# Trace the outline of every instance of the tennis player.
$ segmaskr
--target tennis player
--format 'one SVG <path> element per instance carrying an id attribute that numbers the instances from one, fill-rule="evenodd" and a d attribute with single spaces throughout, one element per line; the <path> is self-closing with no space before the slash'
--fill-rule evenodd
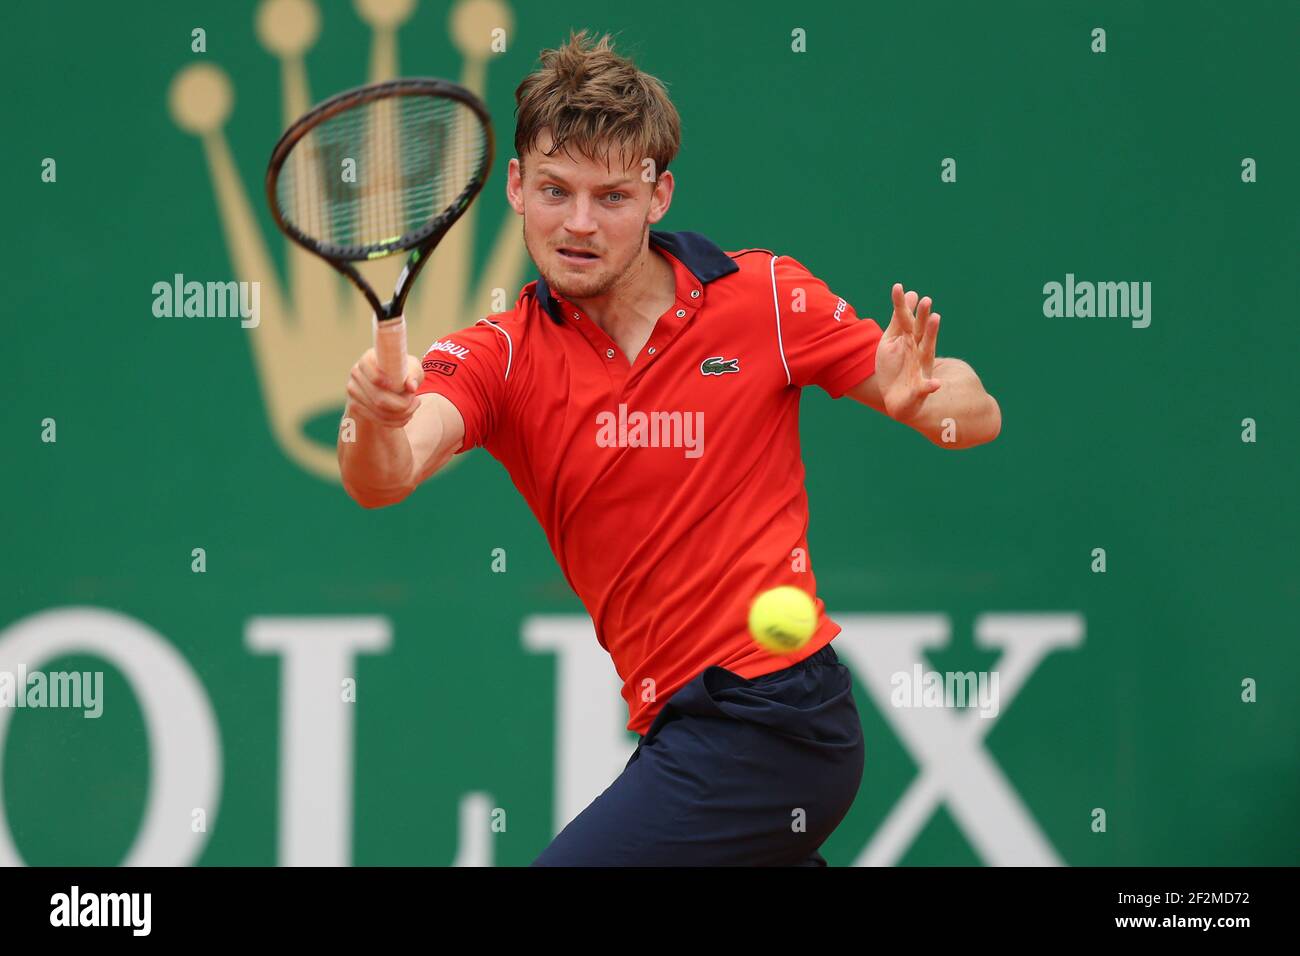
<path id="1" fill-rule="evenodd" d="M 406 381 L 385 381 L 370 350 L 350 371 L 347 414 L 357 421 L 355 441 L 338 445 L 344 489 L 365 508 L 398 504 L 455 455 L 482 446 L 504 466 L 539 521 L 564 575 L 592 617 L 598 639 L 613 659 L 638 745 L 620 776 L 556 836 L 534 865 L 826 865 L 818 849 L 850 810 L 862 778 L 865 745 L 848 672 L 830 645 L 840 629 L 816 598 L 820 622 L 810 642 L 792 656 L 776 656 L 753 642 L 747 630 L 748 607 L 758 593 L 783 584 L 817 594 L 807 541 L 809 515 L 798 427 L 800 390 L 815 385 L 834 398 L 848 395 L 952 450 L 990 442 L 1000 431 L 1000 408 L 965 361 L 934 357 L 939 317 L 927 299 L 893 285 L 891 322 L 883 333 L 795 258 L 758 247 L 725 252 L 701 233 L 651 230 L 669 211 L 676 183 L 669 168 L 680 147 L 679 116 L 660 82 L 584 31 L 542 57 L 516 90 L 515 158 L 509 161 L 507 193 L 540 278 L 522 288 L 513 308 L 434 342 L 422 361 L 411 355 Z"/>

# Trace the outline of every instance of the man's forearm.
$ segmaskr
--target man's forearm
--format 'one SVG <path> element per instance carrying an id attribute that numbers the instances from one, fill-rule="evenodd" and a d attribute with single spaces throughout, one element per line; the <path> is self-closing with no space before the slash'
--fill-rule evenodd
<path id="1" fill-rule="evenodd" d="M 355 422 L 355 441 L 345 441 L 341 430 L 338 446 L 338 457 L 342 481 L 346 492 L 364 507 L 375 508 L 399 502 L 410 493 L 411 477 L 414 470 L 412 450 L 404 428 L 386 428 L 355 414 L 350 400 L 343 417 Z"/>
<path id="2" fill-rule="evenodd" d="M 952 358 L 935 358 L 932 377 L 943 382 L 942 388 L 927 397 L 917 418 L 905 423 L 925 435 L 931 442 L 944 448 L 959 449 L 971 447 L 992 441 L 1000 433 L 1001 417 L 999 404 L 985 390 L 973 368 L 963 360 Z"/>

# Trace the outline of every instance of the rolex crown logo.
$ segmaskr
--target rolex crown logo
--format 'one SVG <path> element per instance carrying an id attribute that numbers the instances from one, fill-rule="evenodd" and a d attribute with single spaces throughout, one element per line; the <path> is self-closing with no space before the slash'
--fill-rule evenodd
<path id="1" fill-rule="evenodd" d="M 260 325 L 247 330 L 272 434 L 286 455 L 305 470 L 330 481 L 339 481 L 334 440 L 317 441 L 320 421 L 339 422 L 349 368 L 372 341 L 366 301 L 327 264 L 285 238 L 287 274 L 282 282 L 259 224 L 260 180 L 252 199 L 241 181 L 224 129 L 235 102 L 230 77 L 219 67 L 201 61 L 179 70 L 171 84 L 167 103 L 176 125 L 200 138 L 216 198 L 218 215 L 237 279 L 261 282 Z M 512 210 L 507 209 L 477 284 L 470 289 L 478 206 L 467 213 L 439 244 L 405 307 L 411 345 L 417 349 L 490 313 L 493 289 L 518 289 L 524 272 L 527 254 Z M 263 0 L 256 9 L 255 29 L 259 44 L 280 61 L 281 123 L 239 147 L 262 162 L 282 129 L 312 106 L 304 58 L 316 42 L 322 23 L 315 0 Z M 482 97 L 494 37 L 512 33 L 513 13 L 502 0 L 457 0 L 451 7 L 448 34 L 463 59 L 459 83 Z M 377 82 L 398 76 L 397 31 L 414 13 L 415 0 L 354 0 L 355 12 L 372 31 L 368 77 L 356 82 Z M 358 266 L 381 297 L 391 292 L 406 257 L 397 255 Z M 444 76 L 442 69 L 428 68 L 423 72 Z"/>

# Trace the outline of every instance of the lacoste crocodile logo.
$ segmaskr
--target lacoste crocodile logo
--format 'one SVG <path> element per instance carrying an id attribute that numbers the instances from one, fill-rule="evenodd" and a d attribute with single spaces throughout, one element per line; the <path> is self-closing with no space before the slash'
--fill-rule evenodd
<path id="1" fill-rule="evenodd" d="M 707 358 L 701 363 L 700 370 L 703 375 L 721 375 L 727 373 L 739 373 L 738 359 L 724 360 L 721 356 Z"/>

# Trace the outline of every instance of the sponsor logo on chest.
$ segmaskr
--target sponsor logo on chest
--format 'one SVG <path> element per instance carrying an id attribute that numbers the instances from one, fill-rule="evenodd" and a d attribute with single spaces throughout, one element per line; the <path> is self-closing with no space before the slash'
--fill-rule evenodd
<path id="1" fill-rule="evenodd" d="M 718 375 L 730 373 L 739 373 L 739 358 L 725 359 L 720 356 L 705 358 L 700 365 L 700 371 L 703 376 Z"/>

